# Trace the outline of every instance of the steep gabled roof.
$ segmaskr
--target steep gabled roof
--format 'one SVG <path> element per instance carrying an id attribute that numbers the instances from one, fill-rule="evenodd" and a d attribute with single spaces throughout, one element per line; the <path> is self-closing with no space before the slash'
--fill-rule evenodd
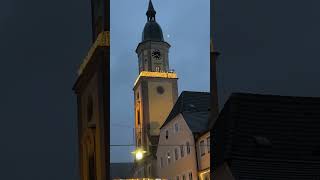
<path id="1" fill-rule="evenodd" d="M 207 130 L 208 130 L 208 118 L 209 112 L 207 111 L 203 111 L 205 112 L 182 112 L 182 115 L 188 126 L 193 133 L 201 133 Z"/>
<path id="2" fill-rule="evenodd" d="M 204 130 L 208 129 L 208 118 L 210 103 L 210 93 L 206 92 L 183 91 L 180 95 L 178 99 L 161 128 L 165 126 L 167 124 L 180 113 L 182 114 L 191 131 L 196 132 L 201 132 Z"/>
<path id="3" fill-rule="evenodd" d="M 320 173 L 318 170 L 320 166 L 320 98 L 306 97 L 296 97 L 284 96 L 234 93 L 230 97 L 219 115 L 211 131 L 211 135 L 213 140 L 211 153 L 216 155 L 211 161 L 213 169 L 227 161 L 231 170 L 236 179 L 242 178 L 249 179 L 256 179 L 260 173 L 259 178 L 270 179 L 282 179 L 279 177 L 291 177 L 290 173 L 294 170 L 295 175 L 301 179 L 305 179 L 320 178 Z M 303 178 L 298 174 L 303 175 L 301 168 L 310 175 Z M 270 167 L 267 163 L 279 164 Z"/>

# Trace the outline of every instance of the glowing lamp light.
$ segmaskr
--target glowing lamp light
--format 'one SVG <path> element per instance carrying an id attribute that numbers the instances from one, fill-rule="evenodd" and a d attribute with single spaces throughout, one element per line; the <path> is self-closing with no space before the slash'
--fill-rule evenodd
<path id="1" fill-rule="evenodd" d="M 147 151 L 145 151 L 141 149 L 137 149 L 131 153 L 134 154 L 136 159 L 136 160 L 140 160 L 144 158 L 143 157 L 146 152 Z"/>
<path id="2" fill-rule="evenodd" d="M 136 154 L 136 158 L 137 160 L 141 160 L 143 157 L 143 153 L 141 152 L 137 152 Z"/>

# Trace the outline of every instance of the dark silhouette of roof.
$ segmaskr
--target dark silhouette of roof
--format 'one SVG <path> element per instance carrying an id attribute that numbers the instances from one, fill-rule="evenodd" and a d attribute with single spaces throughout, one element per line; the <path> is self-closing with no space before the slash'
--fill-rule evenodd
<path id="1" fill-rule="evenodd" d="M 144 28 L 142 37 L 142 41 L 164 41 L 163 34 L 162 30 L 160 26 L 157 22 L 153 21 L 151 21 L 146 23 Z"/>
<path id="2" fill-rule="evenodd" d="M 176 116 L 181 113 L 192 132 L 196 133 L 200 133 L 204 131 L 208 130 L 208 119 L 210 103 L 210 93 L 206 92 L 201 92 L 183 91 L 180 95 L 174 106 L 165 121 L 161 127 L 161 128 L 171 121 Z"/>
<path id="3" fill-rule="evenodd" d="M 211 133 L 212 141 L 211 146 L 211 153 L 215 155 L 211 160 L 213 170 L 224 163 L 228 163 L 235 179 L 311 179 L 320 178 L 320 112 L 320 98 L 304 97 L 297 97 L 270 95 L 265 95 L 238 93 L 234 93 L 229 98 L 213 126 Z"/>
<path id="4" fill-rule="evenodd" d="M 110 163 L 110 179 L 119 178 L 123 179 L 128 178 L 132 178 L 133 176 L 133 170 L 134 164 L 129 162 L 127 163 Z"/>
<path id="5" fill-rule="evenodd" d="M 149 2 L 148 9 L 146 13 L 147 17 L 155 16 L 156 12 L 154 8 L 151 0 Z"/>
<path id="6" fill-rule="evenodd" d="M 154 9 L 153 5 L 151 0 L 149 2 L 149 4 L 148 9 L 146 13 L 147 17 L 147 22 L 145 25 L 142 35 L 142 42 L 145 41 L 164 41 L 162 30 L 159 24 L 157 23 L 155 18 L 156 12 Z"/>

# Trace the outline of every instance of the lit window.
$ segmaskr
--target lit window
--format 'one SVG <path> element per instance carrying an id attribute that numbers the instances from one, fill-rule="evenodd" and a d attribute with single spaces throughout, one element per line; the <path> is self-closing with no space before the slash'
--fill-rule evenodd
<path id="1" fill-rule="evenodd" d="M 171 162 L 171 159 L 170 152 L 167 152 L 167 158 L 168 166 Z"/>
<path id="2" fill-rule="evenodd" d="M 207 138 L 207 143 L 208 153 L 210 153 L 210 137 Z"/>
<path id="3" fill-rule="evenodd" d="M 200 152 L 201 156 L 205 155 L 205 147 L 204 140 L 201 140 L 200 143 Z"/>
<path id="4" fill-rule="evenodd" d="M 156 66 L 155 69 L 157 72 L 160 72 L 160 67 L 158 66 Z"/>
<path id="5" fill-rule="evenodd" d="M 187 149 L 187 154 L 190 154 L 190 146 L 189 142 L 186 143 Z"/>
<path id="6" fill-rule="evenodd" d="M 178 132 L 179 128 L 178 123 L 176 123 L 175 126 L 175 132 Z"/>
<path id="7" fill-rule="evenodd" d="M 180 145 L 180 150 L 181 158 L 184 157 L 184 145 Z"/>
<path id="8" fill-rule="evenodd" d="M 175 160 L 178 160 L 178 148 L 175 148 Z"/>

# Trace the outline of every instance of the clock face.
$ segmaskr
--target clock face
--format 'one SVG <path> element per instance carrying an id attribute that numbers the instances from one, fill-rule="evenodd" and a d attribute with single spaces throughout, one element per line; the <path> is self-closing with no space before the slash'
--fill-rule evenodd
<path id="1" fill-rule="evenodd" d="M 155 49 L 152 53 L 152 57 L 157 60 L 160 60 L 162 57 L 160 51 L 156 49 L 156 51 Z"/>

